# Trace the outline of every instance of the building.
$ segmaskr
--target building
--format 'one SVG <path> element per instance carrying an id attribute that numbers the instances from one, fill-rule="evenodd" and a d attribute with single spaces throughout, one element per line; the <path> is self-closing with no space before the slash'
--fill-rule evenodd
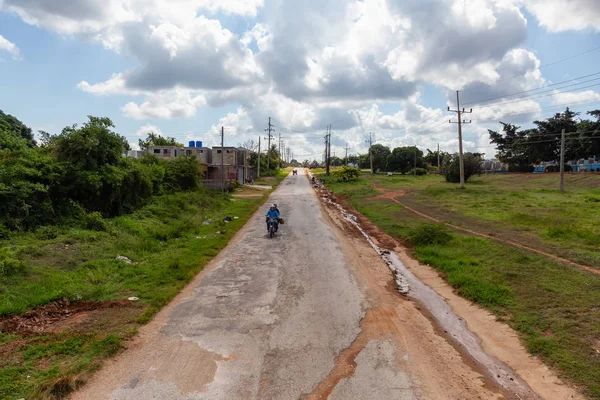
<path id="1" fill-rule="evenodd" d="M 188 156 L 196 156 L 197 161 L 203 164 L 212 164 L 212 149 L 205 147 L 186 147 L 182 149 L 184 150 L 183 155 Z"/>
<path id="2" fill-rule="evenodd" d="M 508 164 L 502 162 L 495 158 L 492 159 L 484 160 L 483 159 L 482 164 L 483 170 L 486 172 L 504 172 L 508 171 Z"/>
<path id="3" fill-rule="evenodd" d="M 166 159 L 172 159 L 185 155 L 184 148 L 177 146 L 149 146 L 147 150 L 146 149 L 147 154 L 152 154 L 159 158 Z"/>
<path id="4" fill-rule="evenodd" d="M 254 180 L 254 169 L 249 165 L 251 151 L 243 148 L 214 146 L 212 150 L 212 162 L 208 170 L 208 180 L 218 180 L 222 179 L 226 181 L 237 181 L 241 183 L 245 183 L 249 180 Z"/>

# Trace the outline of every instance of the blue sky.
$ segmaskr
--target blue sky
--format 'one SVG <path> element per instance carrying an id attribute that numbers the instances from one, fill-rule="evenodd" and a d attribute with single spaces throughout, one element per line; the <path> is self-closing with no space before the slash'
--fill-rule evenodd
<path id="1" fill-rule="evenodd" d="M 87 115 L 108 116 L 132 143 L 151 130 L 186 141 L 192 138 L 215 144 L 220 126 L 226 126 L 226 143 L 234 145 L 262 136 L 269 115 L 298 157 L 318 158 L 325 125 L 333 124 L 338 152 L 348 142 L 352 152 L 364 151 L 364 136 L 374 131 L 378 142 L 391 146 L 412 144 L 431 149 L 438 143 L 451 152 L 456 148 L 455 126 L 442 122 L 453 116 L 441 111 L 449 104 L 454 105 L 453 91 L 460 88 L 470 101 L 499 97 L 496 101 L 474 105 L 473 124 L 465 129 L 466 147 L 492 154 L 485 129 L 498 127 L 497 120 L 523 124 L 562 110 L 557 104 L 572 103 L 577 110 L 600 108 L 599 86 L 600 80 L 563 89 L 567 92 L 522 100 L 509 94 L 525 91 L 535 96 L 546 85 L 600 72 L 600 7 L 592 0 L 561 1 L 519 0 L 474 0 L 466 10 L 459 2 L 450 0 L 408 1 L 385 0 L 298 2 L 283 0 L 175 0 L 179 8 L 164 0 L 137 2 L 82 0 L 80 8 L 67 9 L 37 0 L 0 0 L 0 109 L 16 116 L 34 129 L 58 133 L 64 126 L 83 122 Z M 532 109 L 530 114 L 518 116 L 515 112 Z M 554 14 L 543 6 L 556 8 Z"/>

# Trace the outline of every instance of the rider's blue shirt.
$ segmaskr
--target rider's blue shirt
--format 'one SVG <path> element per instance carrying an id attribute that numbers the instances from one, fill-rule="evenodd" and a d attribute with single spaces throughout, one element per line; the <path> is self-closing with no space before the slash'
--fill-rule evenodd
<path id="1" fill-rule="evenodd" d="M 267 217 L 274 218 L 278 218 L 279 216 L 279 212 L 277 210 L 273 210 L 269 209 L 266 214 Z"/>

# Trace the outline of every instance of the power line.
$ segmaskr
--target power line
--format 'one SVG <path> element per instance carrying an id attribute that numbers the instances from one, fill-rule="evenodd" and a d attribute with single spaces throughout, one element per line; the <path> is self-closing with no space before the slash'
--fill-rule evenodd
<path id="1" fill-rule="evenodd" d="M 567 61 L 580 56 L 593 52 L 600 49 L 600 46 L 594 48 L 574 55 L 552 62 L 548 64 L 541 65 L 538 69 L 543 69 L 562 62 Z M 464 92 L 467 92 L 474 89 L 484 86 L 490 86 L 495 85 L 499 82 L 512 78 L 523 75 L 525 75 L 521 73 L 518 73 L 502 78 L 496 81 L 492 84 L 482 83 L 465 89 Z"/>
<path id="2" fill-rule="evenodd" d="M 595 84 L 569 90 L 558 92 L 560 93 L 554 93 L 555 88 L 551 91 L 552 93 L 537 96 L 541 93 L 536 93 L 529 96 L 524 96 L 524 97 L 507 101 L 499 102 L 484 105 L 481 107 L 488 107 L 507 104 L 516 103 L 520 102 L 524 100 L 535 100 L 541 98 L 543 98 L 557 94 L 568 93 L 597 86 L 600 86 L 600 82 Z M 535 96 L 537 97 L 530 97 Z"/>
<path id="3" fill-rule="evenodd" d="M 554 86 L 561 85 L 565 83 L 571 82 L 593 76 L 600 75 L 600 72 L 595 73 L 584 76 L 564 81 L 544 86 L 510 94 L 495 97 L 482 100 L 480 100 L 464 103 L 462 104 L 465 105 L 478 104 L 494 100 L 501 99 L 514 96 L 520 94 L 526 93 L 543 89 Z M 566 86 L 565 87 L 581 84 L 595 80 L 600 79 L 600 78 L 596 78 L 588 81 L 580 82 Z"/>

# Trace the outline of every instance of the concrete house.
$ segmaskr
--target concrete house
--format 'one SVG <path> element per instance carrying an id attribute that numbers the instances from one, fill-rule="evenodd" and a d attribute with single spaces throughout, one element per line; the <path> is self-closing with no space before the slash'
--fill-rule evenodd
<path id="1" fill-rule="evenodd" d="M 196 156 L 197 161 L 203 164 L 212 164 L 212 149 L 205 147 L 185 147 L 182 155 L 189 156 Z"/>
<path id="2" fill-rule="evenodd" d="M 185 154 L 183 147 L 175 146 L 149 146 L 147 150 L 147 154 L 152 154 L 160 158 L 167 159 L 173 159 L 177 157 Z"/>
<path id="3" fill-rule="evenodd" d="M 209 179 L 220 180 L 222 175 L 224 180 L 229 181 L 236 181 L 243 183 L 250 179 L 254 180 L 254 171 L 249 164 L 251 152 L 247 149 L 232 147 L 225 147 L 215 146 L 212 150 L 212 162 L 210 166 L 208 175 Z"/>

